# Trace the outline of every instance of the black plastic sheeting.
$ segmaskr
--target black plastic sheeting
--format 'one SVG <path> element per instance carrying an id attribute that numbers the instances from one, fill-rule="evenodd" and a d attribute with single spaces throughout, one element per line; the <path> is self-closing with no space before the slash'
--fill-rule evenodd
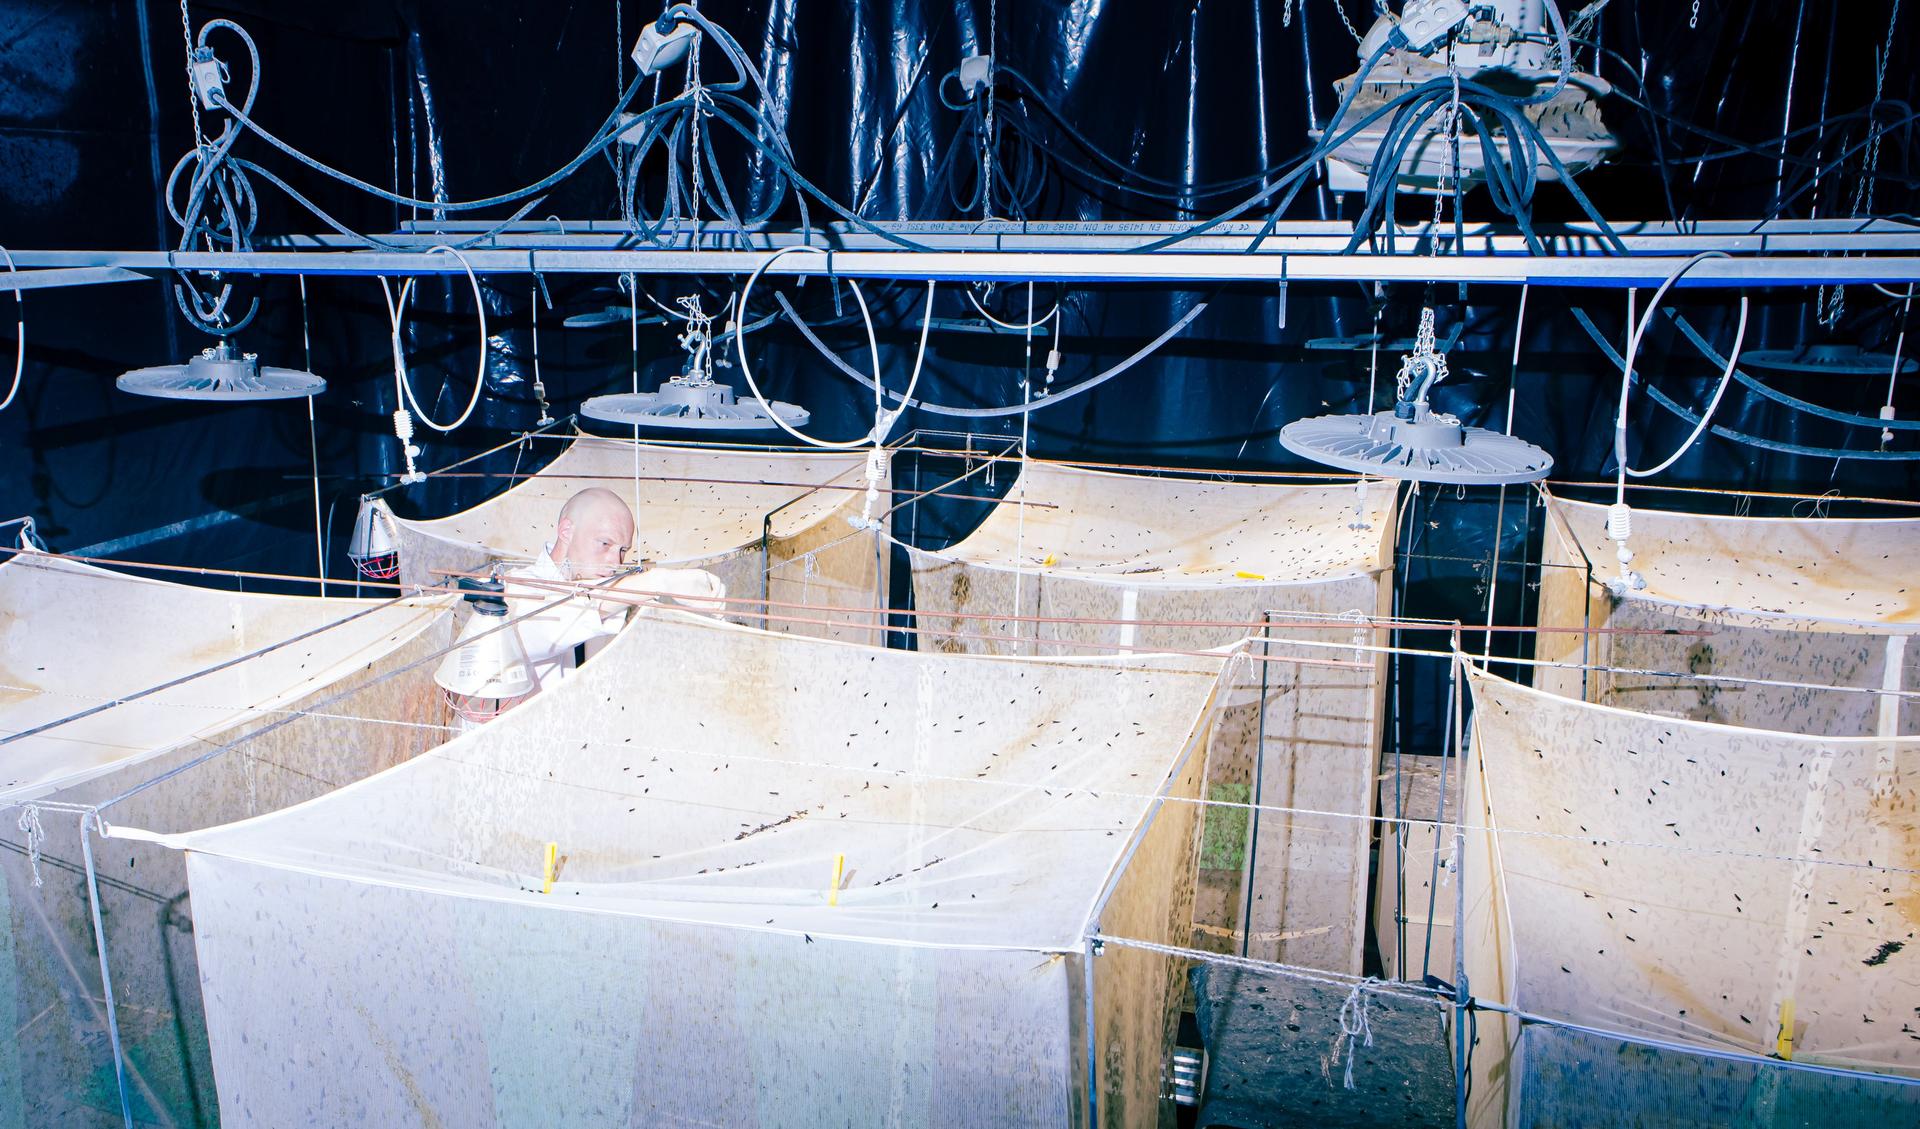
<path id="1" fill-rule="evenodd" d="M 1331 111 L 1330 82 L 1355 68 L 1354 45 L 1329 0 L 978 0 L 950 5 L 849 0 L 834 4 L 711 1 L 702 8 L 759 58 L 784 101 L 799 166 L 825 190 L 873 219 L 977 219 L 978 154 L 957 140 L 966 120 L 937 97 L 942 77 L 989 41 L 1095 143 L 1141 172 L 1179 184 L 1241 178 L 1305 149 L 1308 122 Z M 1298 468 L 1275 440 L 1282 423 L 1387 396 L 1398 354 L 1308 349 L 1309 340 L 1369 332 L 1409 337 L 1422 300 L 1441 305 L 1442 331 L 1466 321 L 1439 404 L 1471 422 L 1512 428 L 1555 453 L 1561 478 L 1606 474 L 1619 374 L 1570 314 L 1581 306 L 1617 350 L 1625 343 L 1625 296 L 1617 291 L 1531 291 L 1516 365 L 1517 290 L 1316 285 L 1188 288 L 1002 286 L 982 300 L 1009 321 L 1064 303 L 1060 388 L 1125 357 L 1201 300 L 1210 306 L 1178 340 L 1104 388 L 1030 417 L 1035 454 L 1134 463 Z M 309 431 L 303 404 L 216 408 L 131 399 L 110 387 L 122 369 L 179 360 L 206 342 L 176 317 L 161 283 L 144 282 L 28 294 L 29 364 L 21 399 L 0 418 L 0 497 L 8 514 L 31 513 L 52 545 L 145 559 L 311 574 L 315 566 Z M 264 56 L 258 119 L 327 162 L 414 194 L 470 198 L 531 181 L 574 153 L 615 96 L 625 49 L 654 7 L 603 1 L 471 4 L 368 0 L 307 8 L 257 2 L 191 5 L 193 24 L 224 15 L 250 28 Z M 191 142 L 178 9 L 150 0 L 65 4 L 0 2 L 0 241 L 11 247 L 163 247 L 176 240 L 154 186 Z M 1687 5 L 1615 1 L 1602 13 L 1603 73 L 1632 92 L 1643 68 L 1651 103 L 1720 136 L 1767 140 L 1788 116 L 1809 153 L 1820 117 L 1827 159 L 1859 140 L 1890 5 L 1703 2 L 1695 29 Z M 241 343 L 273 364 L 311 365 L 332 383 L 314 407 L 322 515 L 335 577 L 354 498 L 399 469 L 385 307 L 372 279 L 312 277 L 304 303 L 293 279 L 237 280 L 266 306 Z M 1627 152 L 1582 180 L 1604 213 L 1624 219 L 1744 217 L 1849 213 L 1860 161 L 1822 171 L 1760 154 L 1689 165 L 1686 156 L 1732 150 L 1614 100 L 1606 108 Z M 541 309 L 540 368 L 555 408 L 672 374 L 681 359 L 669 326 L 642 324 L 636 356 L 625 325 L 563 331 L 561 317 L 620 301 L 611 279 L 553 278 Z M 997 214 L 1070 219 L 1187 219 L 1226 207 L 1237 193 L 1158 200 L 1096 185 L 1009 135 L 997 167 Z M 429 467 L 490 446 L 531 423 L 533 279 L 487 280 L 492 347 L 476 422 L 449 439 L 422 429 Z M 1915 495 L 1916 464 L 1791 456 L 1709 436 L 1663 480 L 1747 489 Z M 1019 402 L 1023 377 L 1039 383 L 1047 344 L 1012 334 L 935 332 L 920 391 L 937 402 L 975 406 Z M 424 283 L 407 334 L 416 389 L 441 419 L 463 405 L 477 359 L 472 298 L 463 275 Z M 836 438 L 864 430 L 871 399 L 783 326 L 749 338 L 769 393 L 810 407 L 817 433 Z M 1407 543 L 1427 556 L 1485 559 L 1500 494 L 1429 489 L 1407 521 Z M 1877 446 L 1877 431 L 1815 419 L 1733 388 L 1717 416 L 1726 428 L 1811 446 Z M 1482 617 L 1488 569 L 1439 559 L 1409 568 L 1407 614 Z M 240 146 L 347 223 L 374 232 L 423 216 L 343 190 L 250 139 Z M 1664 328 L 1644 348 L 1644 371 L 1680 405 L 1703 405 L 1719 368 Z M 910 366 L 924 287 L 870 283 L 889 380 L 898 388 Z M 1757 292 L 1748 349 L 1822 339 L 1813 291 Z M 834 349 L 864 369 L 865 341 L 848 294 L 819 279 L 789 293 Z M 1867 288 L 1849 289 L 1837 337 L 1886 350 L 1902 327 L 1901 305 Z M 612 167 L 596 160 L 544 199 L 533 215 L 616 215 Z M 1885 400 L 1885 379 L 1768 378 L 1795 395 L 1868 416 Z M 1882 214 L 1914 211 L 1909 127 L 1885 135 L 1875 206 Z M 1632 410 L 1636 460 L 1661 457 L 1690 429 L 1642 396 Z M 1913 35 L 1895 35 L 1881 118 L 1893 123 L 1913 94 Z M 1057 127 L 1002 84 L 996 114 L 1071 154 Z M 1731 300 L 1687 298 L 1683 308 L 1718 348 L 1731 342 Z M 721 155 L 737 200 L 768 190 L 761 162 L 724 144 Z M 703 288 L 714 311 L 741 279 L 642 279 L 660 301 Z M 260 236 L 322 228 L 269 187 Z M 434 511 L 463 507 L 503 482 L 438 482 L 418 504 Z M 1504 560 L 1523 555 L 1524 510 L 1508 492 L 1501 537 Z M 1293 202 L 1293 218 L 1341 215 L 1342 201 L 1315 188 Z M 1565 193 L 1544 186 L 1537 218 L 1573 218 Z M 939 317 L 972 318 L 959 293 L 943 288 Z M 953 428 L 957 421 L 916 411 L 900 427 Z M 1902 382 L 1901 415 L 1920 413 L 1912 382 Z M 1018 417 L 980 424 L 976 430 L 1015 435 Z M 1516 572 L 1500 584 L 1517 601 L 1526 587 Z M 1425 198 L 1400 204 L 1403 217 L 1427 214 Z"/>

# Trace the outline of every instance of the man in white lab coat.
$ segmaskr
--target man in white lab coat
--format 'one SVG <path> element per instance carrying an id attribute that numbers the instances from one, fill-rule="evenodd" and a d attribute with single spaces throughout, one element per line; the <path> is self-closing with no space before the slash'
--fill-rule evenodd
<path id="1" fill-rule="evenodd" d="M 561 509 L 553 539 L 530 564 L 504 574 L 512 610 L 517 616 L 556 599 L 554 589 L 512 583 L 516 578 L 555 583 L 594 582 L 622 570 L 635 539 L 635 518 L 624 500 L 611 490 L 594 486 L 576 493 Z M 575 598 L 517 620 L 517 631 L 538 684 L 544 688 L 564 678 L 585 658 L 624 626 L 633 608 L 631 596 L 624 601 Z M 623 578 L 610 590 L 636 592 L 672 592 L 681 598 L 670 600 L 694 610 L 724 612 L 724 586 L 708 572 L 675 569 L 638 572 Z"/>
<path id="2" fill-rule="evenodd" d="M 553 539 L 532 562 L 505 575 L 512 611 L 518 615 L 556 598 L 554 590 L 512 584 L 515 578 L 560 583 L 600 580 L 622 568 L 635 537 L 635 521 L 627 503 L 611 490 L 595 487 L 577 492 L 561 509 Z M 545 687 L 567 676 L 585 656 L 587 646 L 619 632 L 631 609 L 626 603 L 578 598 L 518 619 L 516 628 L 538 685 Z"/>

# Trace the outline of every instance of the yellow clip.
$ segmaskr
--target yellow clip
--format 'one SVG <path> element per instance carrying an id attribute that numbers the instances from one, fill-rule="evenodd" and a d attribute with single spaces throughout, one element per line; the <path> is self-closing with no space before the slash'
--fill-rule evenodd
<path id="1" fill-rule="evenodd" d="M 1041 562 L 1043 566 L 1048 567 L 1054 566 L 1057 562 L 1057 558 L 1054 554 L 1050 553 L 1045 556 Z"/>
<path id="2" fill-rule="evenodd" d="M 828 906 L 837 906 L 839 893 L 843 879 L 845 862 L 845 855 L 843 853 L 835 855 L 830 888 L 828 894 Z"/>
<path id="3" fill-rule="evenodd" d="M 1788 998 L 1782 1002 L 1780 1009 L 1780 1030 L 1777 1042 L 1777 1050 L 1782 1059 L 1791 1060 L 1793 1056 L 1793 1040 L 1795 1008 L 1793 998 Z"/>
<path id="4" fill-rule="evenodd" d="M 1237 578 L 1255 580 L 1266 580 L 1270 579 L 1266 575 L 1254 573 L 1249 571 L 1239 570 L 1234 574 Z"/>
<path id="5" fill-rule="evenodd" d="M 544 857 L 542 894 L 550 894 L 557 876 L 557 842 L 549 842 L 545 844 Z"/>

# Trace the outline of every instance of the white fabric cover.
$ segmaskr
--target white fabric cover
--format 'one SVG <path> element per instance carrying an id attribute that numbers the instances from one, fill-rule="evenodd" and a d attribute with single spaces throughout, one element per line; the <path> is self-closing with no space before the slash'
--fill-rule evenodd
<path id="1" fill-rule="evenodd" d="M 1606 586 L 1618 576 L 1614 544 L 1606 535 L 1606 506 L 1548 496 L 1539 622 L 1558 628 L 1610 627 L 1712 632 L 1707 636 L 1553 633 L 1540 636 L 1536 657 L 1552 661 L 1684 674 L 1708 674 L 1840 686 L 1920 690 L 1920 552 L 1920 519 L 1763 518 L 1704 515 L 1634 508 L 1631 547 L 1646 588 L 1619 593 Z M 1920 732 L 1920 700 L 1851 692 L 1710 683 L 1627 673 L 1542 668 L 1535 684 L 1563 695 L 1699 720 L 1836 736 L 1870 736 Z"/>
<path id="2" fill-rule="evenodd" d="M 265 716 L 382 656 L 448 616 L 452 606 L 445 597 L 399 601 L 308 598 L 231 592 L 147 579 L 37 553 L 21 553 L 0 566 L 0 804 L 31 800 L 106 773 L 126 770 L 175 746 Z M 13 740 L 13 735 L 176 678 L 240 659 L 258 649 L 311 632 L 311 637 L 31 737 Z"/>
<path id="3" fill-rule="evenodd" d="M 1092 910 L 1169 776 L 1201 757 L 1199 728 L 1221 664 L 1186 658 L 1003 660 L 880 651 L 708 622 L 652 616 L 640 618 L 572 678 L 490 724 L 389 772 L 295 809 L 167 840 L 186 849 L 224 1125 L 1064 1124 L 1073 1118 L 1085 1080 L 1081 953 Z M 1153 1096 L 1170 998 L 1161 992 L 1116 1036 L 1153 1046 L 1154 1072 L 1127 1085 Z M 1190 875 L 1190 860 L 1142 856 L 1192 850 L 1192 835 L 1149 840 L 1132 865 Z M 551 894 L 540 893 L 546 842 L 563 860 Z M 847 867 L 837 907 L 827 904 L 836 854 Z"/>
<path id="4" fill-rule="evenodd" d="M 1341 485 L 1248 484 L 1112 473 L 1034 461 L 974 533 L 940 552 L 911 550 L 916 612 L 923 648 L 993 654 L 1101 654 L 1120 647 L 1194 649 L 1226 645 L 1255 632 L 1247 626 L 1160 627 L 1152 621 L 1258 623 L 1264 611 L 1277 611 L 1275 637 L 1339 647 L 1271 645 L 1272 656 L 1359 662 L 1357 670 L 1281 662 L 1248 665 L 1218 728 L 1205 791 L 1214 798 L 1339 814 L 1289 815 L 1216 809 L 1210 812 L 1196 918 L 1202 945 L 1238 953 L 1246 933 L 1251 956 L 1355 974 L 1362 970 L 1368 879 L 1367 855 L 1385 679 L 1384 657 L 1349 645 L 1386 643 L 1386 632 L 1359 628 L 1346 617 L 1389 615 L 1397 487 L 1387 482 Z M 1063 623 L 1003 618 L 1014 615 L 1075 620 Z"/>
<path id="5" fill-rule="evenodd" d="M 772 629 L 868 642 L 881 641 L 870 611 L 884 599 L 887 553 L 848 522 L 864 514 L 865 452 L 793 453 L 742 448 L 674 446 L 584 436 L 571 440 L 551 462 L 502 493 L 465 511 L 434 519 L 398 518 L 384 498 L 373 503 L 395 536 L 402 584 L 429 586 L 444 581 L 434 570 L 478 571 L 493 561 L 525 562 L 538 555 L 554 535 L 560 507 L 582 488 L 601 487 L 617 492 L 634 511 L 637 528 L 632 557 L 658 564 L 705 569 L 718 575 L 731 595 L 860 610 L 846 612 L 774 608 L 772 613 L 795 618 L 761 623 L 739 604 L 734 616 Z M 888 482 L 882 482 L 876 517 L 893 505 Z"/>
<path id="6" fill-rule="evenodd" d="M 1920 1074 L 1915 1008 L 1920 989 L 1920 739 L 1833 739 L 1679 720 L 1569 700 L 1477 671 L 1468 676 L 1474 705 L 1467 825 L 1493 831 L 1468 833 L 1467 967 L 1476 996 L 1510 1003 L 1529 1013 L 1611 1031 L 1764 1055 L 1777 1051 L 1784 1006 L 1792 1003 L 1794 1060 L 1909 1075 Z M 1504 1049 L 1498 1022 L 1481 1020 L 1483 1067 L 1498 1086 Z"/>
<path id="7" fill-rule="evenodd" d="M 451 597 L 382 601 L 239 594 L 147 579 L 30 553 L 0 565 L 0 784 L 0 1005 L 0 1127 L 122 1125 L 81 844 L 81 813 L 142 785 L 161 781 L 104 810 L 105 817 L 177 832 L 229 821 L 306 799 L 404 760 L 443 737 L 444 708 L 430 679 L 433 655 L 450 638 Z M 177 855 L 145 843 L 103 844 L 96 839 L 101 913 L 138 1126 L 211 1124 L 214 1096 L 201 1009 L 185 868 Z M 231 666 L 34 735 L 14 735 L 126 695 L 231 661 Z M 251 659 L 249 652 L 313 631 L 311 635 Z"/>

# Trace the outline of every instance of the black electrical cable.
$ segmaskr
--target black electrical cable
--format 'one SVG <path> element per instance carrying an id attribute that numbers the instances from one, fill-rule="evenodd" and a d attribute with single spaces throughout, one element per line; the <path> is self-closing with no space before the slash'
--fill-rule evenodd
<path id="1" fill-rule="evenodd" d="M 1858 451 L 1814 447 L 1750 435 L 1717 424 L 1707 427 L 1711 433 L 1747 446 L 1789 454 L 1838 459 L 1860 459 L 1876 461 L 1920 461 L 1920 452 Z M 1639 386 L 1654 402 L 1689 425 L 1699 426 L 1700 417 L 1672 400 L 1634 372 L 1627 378 Z M 1624 366 L 1624 360 L 1581 308 L 1573 307 L 1571 311 L 1576 320 L 1614 365 Z"/>
<path id="2" fill-rule="evenodd" d="M 1217 288 L 1205 298 L 1198 302 L 1157 337 L 1118 364 L 1096 375 L 1082 380 L 1062 390 L 1024 404 L 990 408 L 962 408 L 906 398 L 892 390 L 882 389 L 886 396 L 908 408 L 916 408 L 938 415 L 966 418 L 994 418 L 1018 415 L 1048 407 L 1093 389 L 1130 369 L 1185 329 L 1205 311 L 1221 288 Z M 776 299 L 789 319 L 821 355 L 869 390 L 875 387 L 873 381 L 848 364 L 828 347 L 794 309 L 783 293 L 776 292 Z"/>

